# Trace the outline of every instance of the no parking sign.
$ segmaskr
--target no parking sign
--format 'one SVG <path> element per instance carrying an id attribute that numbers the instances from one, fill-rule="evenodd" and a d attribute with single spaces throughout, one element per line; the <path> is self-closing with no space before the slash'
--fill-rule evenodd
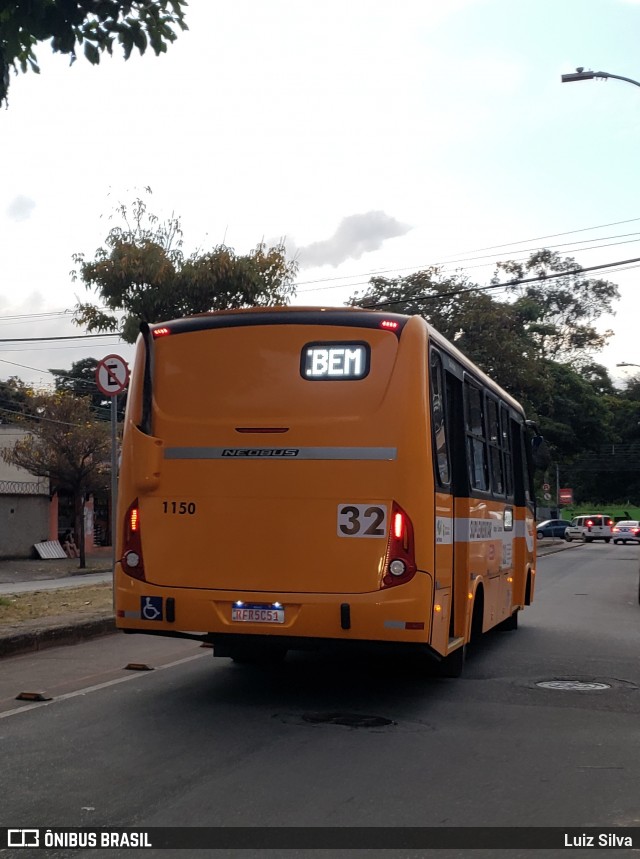
<path id="1" fill-rule="evenodd" d="M 125 390 L 128 385 L 129 379 L 129 368 L 124 359 L 120 356 L 112 354 L 100 360 L 96 369 L 96 384 L 100 391 L 107 396 L 111 397 L 116 396 Z"/>

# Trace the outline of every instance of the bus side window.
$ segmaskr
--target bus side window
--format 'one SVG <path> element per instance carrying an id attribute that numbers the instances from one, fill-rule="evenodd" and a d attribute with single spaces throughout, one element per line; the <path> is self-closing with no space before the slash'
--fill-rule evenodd
<path id="1" fill-rule="evenodd" d="M 465 391 L 465 427 L 467 438 L 467 451 L 469 470 L 469 476 L 472 488 L 485 492 L 489 490 L 489 479 L 484 427 L 484 417 L 481 390 L 465 379 L 464 387 Z"/>
<path id="2" fill-rule="evenodd" d="M 491 477 L 491 481 L 494 495 L 504 496 L 505 492 L 503 459 L 502 454 L 502 440 L 500 431 L 498 403 L 488 395 L 486 399 L 487 413 L 487 422 Z"/>
<path id="3" fill-rule="evenodd" d="M 503 450 L 505 473 L 505 489 L 507 497 L 512 498 L 514 490 L 513 481 L 513 461 L 511 439 L 511 435 L 509 427 L 509 418 L 508 411 L 503 404 L 500 408 L 501 428 L 501 446 Z"/>
<path id="4" fill-rule="evenodd" d="M 431 408 L 432 442 L 436 465 L 436 473 L 438 484 L 442 487 L 448 488 L 450 483 L 450 471 L 448 447 L 446 413 L 446 406 L 441 355 L 432 349 L 431 356 L 430 378 L 431 382 Z"/>
<path id="5" fill-rule="evenodd" d="M 512 420 L 512 437 L 514 453 L 515 499 L 515 504 L 519 506 L 527 505 L 531 509 L 535 509 L 535 499 L 532 481 L 532 471 L 528 446 L 528 441 L 524 425 Z"/>

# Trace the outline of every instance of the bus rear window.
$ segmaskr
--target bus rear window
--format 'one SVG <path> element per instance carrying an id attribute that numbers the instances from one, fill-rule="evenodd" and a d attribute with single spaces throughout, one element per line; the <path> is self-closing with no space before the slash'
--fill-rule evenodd
<path id="1" fill-rule="evenodd" d="M 196 331 L 157 339 L 154 344 L 153 393 L 157 419 L 236 421 L 236 425 L 257 426 L 256 421 L 275 421 L 274 426 L 296 418 L 311 420 L 351 416 L 363 417 L 377 411 L 387 394 L 399 347 L 398 338 L 383 330 L 368 330 L 366 342 L 359 330 L 308 330 L 314 326 L 267 325 L 247 327 Z M 325 339 L 313 339 L 314 334 L 329 334 Z"/>

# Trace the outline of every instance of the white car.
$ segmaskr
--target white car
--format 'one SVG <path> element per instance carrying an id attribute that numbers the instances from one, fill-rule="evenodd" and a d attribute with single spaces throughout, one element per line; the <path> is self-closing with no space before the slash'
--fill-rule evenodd
<path id="1" fill-rule="evenodd" d="M 570 542 L 575 539 L 585 542 L 591 542 L 595 540 L 603 540 L 608 544 L 612 537 L 612 528 L 614 524 L 612 519 L 608 514 L 598 514 L 582 515 L 574 518 L 565 530 L 565 539 Z"/>
<path id="2" fill-rule="evenodd" d="M 618 521 L 612 528 L 612 536 L 614 544 L 621 543 L 626 543 L 629 541 L 640 542 L 640 522 L 635 520 Z"/>

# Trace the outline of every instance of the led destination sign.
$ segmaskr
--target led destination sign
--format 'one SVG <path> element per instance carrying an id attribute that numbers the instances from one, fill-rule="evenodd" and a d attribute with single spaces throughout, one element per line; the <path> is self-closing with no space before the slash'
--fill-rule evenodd
<path id="1" fill-rule="evenodd" d="M 369 344 L 361 342 L 327 342 L 307 344 L 302 350 L 301 371 L 304 378 L 311 380 L 355 380 L 364 378 L 369 373 L 370 357 L 370 349 Z"/>

